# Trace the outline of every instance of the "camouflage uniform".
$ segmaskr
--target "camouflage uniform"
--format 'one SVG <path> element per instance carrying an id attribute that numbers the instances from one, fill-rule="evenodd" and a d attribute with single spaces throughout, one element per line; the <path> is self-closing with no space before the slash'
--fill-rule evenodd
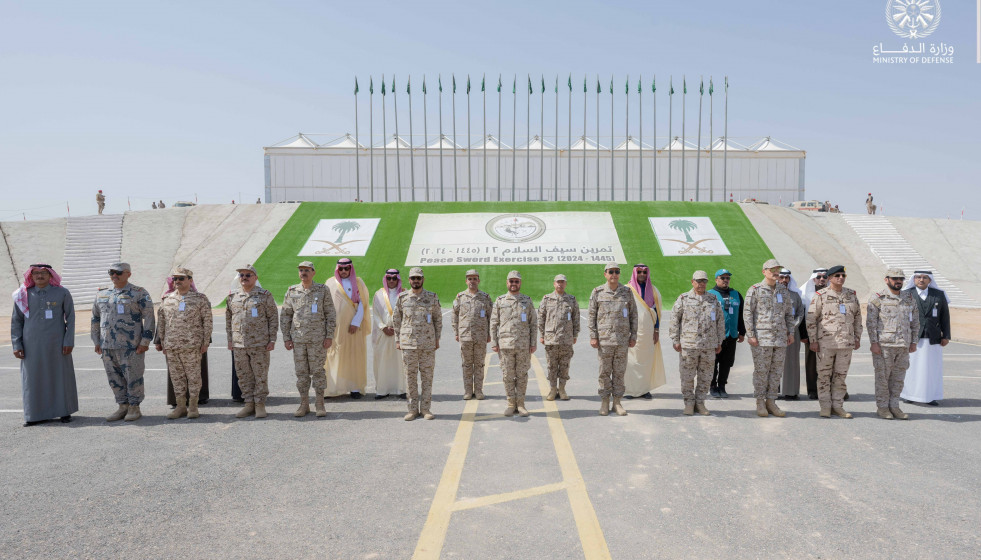
<path id="1" fill-rule="evenodd" d="M 703 403 L 708 392 L 714 371 L 716 348 L 720 346 L 725 336 L 725 322 L 721 306 L 717 298 L 712 294 L 706 293 L 700 296 L 693 289 L 680 295 L 673 306 L 669 334 L 673 344 L 681 344 L 680 365 L 681 389 L 685 404 Z"/>
<path id="2" fill-rule="evenodd" d="M 188 395 L 189 402 L 196 403 L 202 386 L 201 369 L 202 357 L 201 348 L 210 344 L 213 327 L 213 321 L 210 302 L 204 293 L 190 290 L 182 296 L 176 290 L 163 297 L 157 316 L 157 326 L 154 344 L 161 344 L 166 352 L 166 360 L 175 395 Z"/>
<path id="3" fill-rule="evenodd" d="M 226 309 L 226 331 L 229 342 L 233 348 L 234 364 L 245 403 L 264 403 L 269 392 L 268 387 L 269 351 L 265 349 L 269 343 L 275 343 L 277 337 L 278 319 L 278 312 L 274 298 L 268 290 L 255 286 L 250 292 L 246 292 L 241 288 L 228 294 Z"/>
<path id="4" fill-rule="evenodd" d="M 464 391 L 464 395 L 482 392 L 484 376 L 484 360 L 486 353 L 486 342 L 489 337 L 490 319 L 492 311 L 492 303 L 488 294 L 482 291 L 472 295 L 467 289 L 457 294 L 452 307 L 452 324 L 454 332 L 461 345 Z"/>
<path id="5" fill-rule="evenodd" d="M 794 332 L 795 322 L 792 297 L 787 287 L 778 282 L 772 288 L 764 281 L 753 285 L 746 293 L 743 316 L 747 337 L 758 339 L 758 346 L 751 346 L 754 368 L 753 378 L 754 388 L 754 396 L 757 401 L 776 399 L 779 395 L 779 388 L 784 369 L 788 336 Z"/>
<path id="6" fill-rule="evenodd" d="M 401 292 L 393 311 L 391 327 L 395 330 L 407 377 L 408 409 L 410 413 L 428 413 L 430 409 L 436 346 L 440 338 L 442 325 L 442 314 L 437 294 L 424 289 L 418 295 L 411 290 Z M 418 385 L 421 377 L 421 393 Z"/>
<path id="7" fill-rule="evenodd" d="M 841 408 L 847 388 L 845 380 L 850 363 L 855 342 L 860 340 L 862 329 L 860 304 L 855 291 L 846 287 L 839 293 L 829 286 L 816 292 L 811 301 L 807 315 L 807 324 L 809 343 L 819 343 L 819 350 L 817 354 L 818 388 L 819 402 L 822 410 L 830 408 Z"/>
<path id="8" fill-rule="evenodd" d="M 543 297 L 538 310 L 538 327 L 540 335 L 544 340 L 545 349 L 548 363 L 548 378 L 551 387 L 556 387 L 559 380 L 565 381 L 569 379 L 569 369 L 570 361 L 574 353 L 573 342 L 579 335 L 581 319 L 579 306 L 575 296 L 565 293 L 561 295 L 554 291 Z"/>
<path id="9" fill-rule="evenodd" d="M 881 354 L 872 354 L 875 377 L 875 395 L 877 408 L 898 408 L 904 384 L 906 370 L 909 366 L 909 351 L 911 344 L 915 344 L 919 329 L 919 315 L 912 291 L 903 291 L 897 296 L 888 290 L 871 295 L 867 307 L 866 326 L 871 344 L 879 344 Z"/>
<path id="10" fill-rule="evenodd" d="M 93 306 L 90 333 L 93 343 L 102 348 L 102 358 L 116 404 L 139 405 L 144 398 L 144 383 L 145 355 L 135 352 L 139 346 L 149 347 L 155 328 L 155 319 L 151 297 L 145 289 L 128 283 L 124 288 L 118 290 L 111 286 L 98 290 Z"/>
<path id="11" fill-rule="evenodd" d="M 603 398 L 622 398 L 625 391 L 624 380 L 629 343 L 636 340 L 638 324 L 638 317 L 636 303 L 632 290 L 626 284 L 620 284 L 615 291 L 610 289 L 606 283 L 595 288 L 591 293 L 588 310 L 588 323 L 591 339 L 599 340 L 599 385 L 598 394 Z"/>
<path id="12" fill-rule="evenodd" d="M 490 328 L 493 347 L 499 347 L 499 356 L 506 393 L 509 400 L 524 399 L 527 387 L 528 373 L 530 366 L 530 349 L 537 346 L 535 337 L 536 333 L 536 311 L 530 296 L 521 293 L 513 294 L 509 292 L 498 297 L 495 302 L 491 316 Z"/>
<path id="13" fill-rule="evenodd" d="M 301 395 L 308 395 L 311 383 L 316 391 L 325 391 L 327 383 L 324 366 L 326 361 L 327 350 L 323 346 L 325 339 L 333 339 L 336 326 L 336 312 L 330 292 L 324 285 L 314 282 L 310 289 L 305 289 L 301 283 L 289 287 L 285 295 L 280 315 L 280 324 L 284 342 L 292 342 L 297 389 Z"/>

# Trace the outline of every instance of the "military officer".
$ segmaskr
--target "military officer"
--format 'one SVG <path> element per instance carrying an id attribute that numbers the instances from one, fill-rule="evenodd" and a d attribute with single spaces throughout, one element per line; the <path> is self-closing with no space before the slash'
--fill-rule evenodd
<path id="1" fill-rule="evenodd" d="M 145 353 L 149 348 L 155 329 L 155 319 L 151 297 L 144 288 L 130 284 L 131 268 L 129 263 L 119 262 L 110 265 L 108 272 L 113 286 L 99 289 L 93 305 L 90 334 L 97 354 L 101 355 L 118 409 L 106 419 L 111 422 L 120 420 L 135 421 L 141 417 L 140 404 L 144 398 Z"/>
<path id="2" fill-rule="evenodd" d="M 599 360 L 599 387 L 598 392 L 602 400 L 599 415 L 609 415 L 611 395 L 613 400 L 613 409 L 620 417 L 627 414 L 621 403 L 621 399 L 625 391 L 624 378 L 628 349 L 636 345 L 638 322 L 637 306 L 631 288 L 619 282 L 621 269 L 617 263 L 611 262 L 605 266 L 604 274 L 608 282 L 595 288 L 591 293 L 588 309 L 588 325 L 590 333 L 590 345 L 598 350 Z"/>
<path id="3" fill-rule="evenodd" d="M 175 289 L 163 297 L 158 314 L 154 342 L 155 348 L 165 354 L 169 373 L 176 398 L 176 408 L 167 415 L 167 419 L 176 419 L 186 415 L 190 419 L 199 417 L 198 404 L 202 381 L 201 372 L 202 356 L 209 348 L 213 327 L 213 321 L 210 302 L 206 295 L 191 288 L 193 274 L 189 268 L 176 267 L 171 274 Z"/>
<path id="4" fill-rule="evenodd" d="M 423 289 L 424 279 L 423 270 L 419 267 L 412 267 L 409 273 L 410 290 L 401 292 L 392 316 L 392 327 L 398 335 L 397 348 L 401 350 L 407 377 L 408 403 L 408 411 L 403 420 L 411 421 L 421 414 L 427 421 L 436 418 L 431 411 L 431 398 L 435 357 L 435 352 L 439 347 L 442 324 L 442 314 L 437 294 Z"/>
<path id="5" fill-rule="evenodd" d="M 843 286 L 846 278 L 845 266 L 838 265 L 828 269 L 829 286 L 816 292 L 810 303 L 806 319 L 811 350 L 817 353 L 818 391 L 821 417 L 830 418 L 832 414 L 845 418 L 853 417 L 842 408 L 847 389 L 845 380 L 853 351 L 859 348 L 862 329 L 860 305 L 855 291 Z"/>
<path id="6" fill-rule="evenodd" d="M 454 300 L 452 308 L 452 324 L 456 340 L 461 344 L 464 391 L 463 398 L 467 400 L 474 398 L 484 400 L 482 389 L 484 377 L 484 357 L 486 353 L 486 346 L 490 341 L 490 319 L 493 305 L 487 293 L 479 290 L 480 278 L 477 270 L 471 269 L 466 272 L 467 289 L 458 293 Z"/>
<path id="7" fill-rule="evenodd" d="M 886 272 L 885 281 L 887 289 L 873 293 L 868 300 L 866 325 L 870 341 L 875 375 L 875 393 L 878 417 L 885 419 L 908 419 L 908 415 L 899 408 L 900 396 L 903 389 L 906 371 L 910 364 L 909 355 L 917 349 L 917 336 L 919 332 L 919 313 L 912 292 L 902 290 L 905 274 L 901 268 L 891 268 Z"/>
<path id="8" fill-rule="evenodd" d="M 566 292 L 567 279 L 564 274 L 555 275 L 553 282 L 554 291 L 543 297 L 538 310 L 538 327 L 540 335 L 539 341 L 544 345 L 548 363 L 548 379 L 551 387 L 545 400 L 554 401 L 557 396 L 562 400 L 569 400 L 565 387 L 569 377 L 569 366 L 580 329 L 581 320 L 579 307 L 575 296 Z"/>
<path id="9" fill-rule="evenodd" d="M 232 350 L 235 367 L 245 405 L 235 414 L 236 418 L 244 418 L 254 414 L 256 418 L 266 418 L 265 400 L 269 392 L 268 387 L 269 353 L 274 349 L 277 336 L 278 320 L 278 310 L 272 293 L 256 285 L 258 279 L 256 270 L 251 264 L 238 268 L 240 288 L 228 294 L 226 309 L 226 331 L 229 350 Z"/>
<path id="10" fill-rule="evenodd" d="M 492 343 L 492 351 L 499 353 L 500 362 L 507 399 L 507 406 L 503 415 L 511 417 L 517 412 L 521 417 L 529 415 L 524 403 L 531 355 L 536 349 L 536 312 L 531 298 L 520 292 L 522 279 L 519 271 L 511 270 L 507 277 L 508 292 L 498 297 L 495 301 L 491 317 L 490 327 Z"/>
<path id="11" fill-rule="evenodd" d="M 790 293 L 786 286 L 777 281 L 782 267 L 775 258 L 764 262 L 762 270 L 765 280 L 755 284 L 747 290 L 744 306 L 744 322 L 754 364 L 753 382 L 758 416 L 766 417 L 770 414 L 783 418 L 785 414 L 774 401 L 778 397 L 780 381 L 783 374 L 786 355 L 785 347 L 795 341 L 795 324 Z"/>
<path id="12" fill-rule="evenodd" d="M 696 270 L 692 277 L 692 290 L 682 294 L 677 298 L 672 309 L 670 332 L 674 350 L 680 353 L 680 365 L 681 387 L 685 405 L 684 415 L 693 415 L 695 411 L 703 415 L 710 415 L 704 403 L 714 372 L 715 357 L 721 350 L 726 331 L 722 307 L 716 296 L 706 293 L 708 278 L 706 271 Z"/>
<path id="13" fill-rule="evenodd" d="M 312 382 L 316 397 L 315 403 L 316 417 L 326 416 L 324 397 L 327 382 L 324 367 L 327 351 L 332 344 L 336 322 L 335 308 L 330 293 L 323 284 L 313 282 L 316 273 L 314 263 L 304 260 L 297 266 L 301 282 L 287 288 L 280 314 L 280 324 L 286 349 L 293 352 L 294 363 L 297 380 L 296 385 L 300 395 L 300 406 L 293 416 L 302 418 L 309 413 L 309 390 Z"/>

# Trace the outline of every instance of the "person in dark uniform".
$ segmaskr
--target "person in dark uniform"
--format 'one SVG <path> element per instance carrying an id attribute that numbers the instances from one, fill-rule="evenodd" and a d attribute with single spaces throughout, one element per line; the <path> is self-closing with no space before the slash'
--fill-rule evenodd
<path id="1" fill-rule="evenodd" d="M 721 351 L 715 355 L 715 360 L 713 377 L 710 387 L 710 395 L 715 398 L 728 398 L 725 388 L 732 365 L 733 367 L 737 343 L 743 343 L 746 331 L 743 316 L 743 297 L 734 289 L 730 288 L 731 272 L 725 269 L 721 269 L 715 272 L 715 287 L 707 292 L 719 300 L 722 307 L 725 326 L 725 337 L 721 345 Z"/>

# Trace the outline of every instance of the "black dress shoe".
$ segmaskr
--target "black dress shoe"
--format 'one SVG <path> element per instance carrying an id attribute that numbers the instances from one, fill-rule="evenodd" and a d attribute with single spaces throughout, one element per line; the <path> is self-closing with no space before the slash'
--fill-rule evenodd
<path id="1" fill-rule="evenodd" d="M 199 405 L 204 405 L 208 404 L 209 400 L 210 399 L 205 399 L 203 400 L 199 399 Z"/>
<path id="2" fill-rule="evenodd" d="M 245 402 L 243 398 L 232 398 L 233 402 L 239 403 L 243 403 Z"/>
<path id="3" fill-rule="evenodd" d="M 937 400 L 933 400 L 931 401 L 925 404 L 932 406 L 939 406 L 939 402 Z"/>
<path id="4" fill-rule="evenodd" d="M 398 398 L 403 400 L 407 400 L 407 394 L 405 393 L 400 393 L 398 396 Z"/>
<path id="5" fill-rule="evenodd" d="M 641 395 L 641 398 L 648 399 L 648 400 L 653 399 L 653 397 L 651 393 L 649 392 L 644 393 L 646 394 Z"/>
<path id="6" fill-rule="evenodd" d="M 385 394 L 376 394 L 374 398 L 375 400 L 379 400 L 387 397 L 389 395 Z"/>
<path id="7" fill-rule="evenodd" d="M 71 415 L 61 416 L 60 421 L 62 423 L 68 423 L 72 421 L 72 419 Z"/>
<path id="8" fill-rule="evenodd" d="M 354 391 L 350 393 L 350 395 L 352 399 L 360 399 L 362 398 L 362 394 L 360 392 Z"/>
<path id="9" fill-rule="evenodd" d="M 786 400 L 791 401 L 795 401 L 799 400 L 799 395 L 786 395 L 783 397 L 785 401 Z"/>
<path id="10" fill-rule="evenodd" d="M 24 422 L 23 427 L 30 427 L 41 423 L 43 421 L 26 421 L 28 422 Z"/>
<path id="11" fill-rule="evenodd" d="M 850 397 L 849 393 L 846 392 L 844 396 L 843 400 L 847 401 L 851 398 Z"/>
<path id="12" fill-rule="evenodd" d="M 720 386 L 719 388 L 719 392 L 720 398 L 724 399 L 729 398 L 728 394 L 725 390 L 725 388 Z"/>
<path id="13" fill-rule="evenodd" d="M 710 388 L 710 396 L 717 399 L 721 398 L 718 387 L 714 386 Z"/>
<path id="14" fill-rule="evenodd" d="M 810 400 L 816 400 L 818 399 L 818 395 L 813 393 L 809 393 L 808 396 Z"/>
<path id="15" fill-rule="evenodd" d="M 631 400 L 635 398 L 634 396 L 630 395 L 624 395 L 623 399 L 627 399 Z"/>

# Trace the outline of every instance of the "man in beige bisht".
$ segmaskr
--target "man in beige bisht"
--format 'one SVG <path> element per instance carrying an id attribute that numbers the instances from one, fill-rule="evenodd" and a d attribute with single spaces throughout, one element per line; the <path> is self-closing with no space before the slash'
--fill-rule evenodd
<path id="1" fill-rule="evenodd" d="M 632 290 L 638 311 L 638 328 L 636 345 L 628 350 L 627 368 L 625 375 L 625 396 L 629 398 L 641 397 L 648 399 L 654 398 L 650 392 L 666 383 L 664 364 L 659 339 L 659 321 L 662 310 L 662 301 L 660 293 L 651 281 L 649 267 L 644 264 L 636 264 L 633 269 L 632 277 L 628 285 Z"/>
<path id="2" fill-rule="evenodd" d="M 380 399 L 390 395 L 397 395 L 402 398 L 406 398 L 407 386 L 406 374 L 402 358 L 401 351 L 396 348 L 397 337 L 394 328 L 388 326 L 400 293 L 404 291 L 399 271 L 395 269 L 388 269 L 383 279 L 383 286 L 375 293 L 372 306 L 373 326 L 372 336 L 373 356 L 373 368 L 375 383 L 375 399 Z"/>
<path id="3" fill-rule="evenodd" d="M 336 311 L 336 328 L 334 342 L 328 351 L 326 363 L 327 385 L 326 396 L 334 397 L 349 393 L 352 398 L 361 399 L 365 391 L 367 382 L 367 337 L 371 332 L 371 319 L 365 321 L 366 307 L 363 300 L 369 293 L 363 281 L 357 277 L 352 261 L 348 258 L 342 258 L 337 261 L 334 277 L 327 280 L 325 284 L 330 291 Z"/>

